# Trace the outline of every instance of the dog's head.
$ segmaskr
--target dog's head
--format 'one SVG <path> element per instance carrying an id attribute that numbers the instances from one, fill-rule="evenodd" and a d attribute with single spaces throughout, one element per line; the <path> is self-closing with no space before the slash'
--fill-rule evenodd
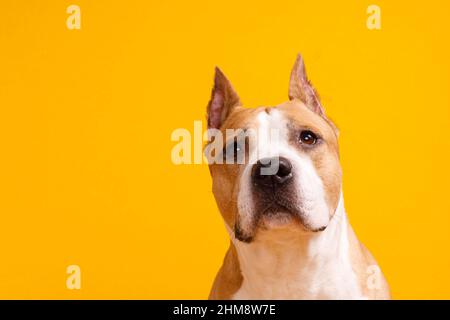
<path id="1" fill-rule="evenodd" d="M 341 187 L 341 171 L 338 152 L 337 129 L 326 116 L 316 93 L 307 78 L 302 57 L 299 55 L 291 73 L 289 92 L 289 101 L 272 107 L 244 108 L 232 86 L 220 70 L 216 69 L 215 82 L 207 112 L 207 117 L 210 140 L 205 150 L 210 160 L 210 170 L 213 181 L 213 191 L 219 208 L 226 223 L 237 239 L 249 243 L 261 232 L 286 228 L 300 232 L 320 232 L 326 228 L 338 205 Z"/>

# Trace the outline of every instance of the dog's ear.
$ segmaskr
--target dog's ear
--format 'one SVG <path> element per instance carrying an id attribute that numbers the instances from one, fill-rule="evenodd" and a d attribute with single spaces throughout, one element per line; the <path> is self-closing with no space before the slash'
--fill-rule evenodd
<path id="1" fill-rule="evenodd" d="M 219 68 L 215 67 L 215 72 L 214 85 L 209 103 L 207 109 L 207 118 L 208 128 L 212 128 L 219 129 L 234 107 L 240 105 L 240 100 L 237 94 L 234 90 L 231 84 Z"/>
<path id="2" fill-rule="evenodd" d="M 293 68 L 291 72 L 289 88 L 289 100 L 297 99 L 303 102 L 308 108 L 322 116 L 325 116 L 325 113 L 320 101 L 320 99 L 316 91 L 311 84 L 307 77 L 303 59 L 300 53 L 298 55 Z"/>

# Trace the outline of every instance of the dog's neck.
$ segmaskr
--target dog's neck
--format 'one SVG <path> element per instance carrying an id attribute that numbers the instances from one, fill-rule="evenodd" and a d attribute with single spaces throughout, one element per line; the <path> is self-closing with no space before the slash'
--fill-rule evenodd
<path id="1" fill-rule="evenodd" d="M 268 298 L 275 297 L 296 298 L 296 295 L 326 298 L 326 293 L 322 289 L 323 285 L 329 285 L 333 286 L 333 282 L 339 281 L 339 273 L 351 271 L 349 252 L 348 230 L 349 226 L 341 194 L 338 206 L 327 228 L 321 232 L 311 233 L 289 232 L 289 230 L 278 230 L 264 231 L 252 242 L 247 244 L 232 238 L 233 243 L 237 251 L 240 269 L 244 280 L 241 290 L 237 293 L 237 298 Z"/>

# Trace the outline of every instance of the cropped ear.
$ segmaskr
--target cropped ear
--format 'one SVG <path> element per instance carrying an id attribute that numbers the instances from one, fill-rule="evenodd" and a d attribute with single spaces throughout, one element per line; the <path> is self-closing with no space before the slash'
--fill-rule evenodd
<path id="1" fill-rule="evenodd" d="M 289 88 L 289 100 L 297 99 L 303 102 L 308 108 L 322 116 L 326 116 L 324 110 L 320 102 L 320 99 L 316 91 L 311 84 L 307 77 L 303 59 L 301 55 L 302 54 L 298 54 L 293 68 L 291 72 Z"/>
<path id="2" fill-rule="evenodd" d="M 235 107 L 241 104 L 239 98 L 237 94 L 234 90 L 231 84 L 219 68 L 215 67 L 215 72 L 214 85 L 209 103 L 207 109 L 207 117 L 208 129 L 211 128 L 219 129 L 225 120 L 231 112 Z"/>

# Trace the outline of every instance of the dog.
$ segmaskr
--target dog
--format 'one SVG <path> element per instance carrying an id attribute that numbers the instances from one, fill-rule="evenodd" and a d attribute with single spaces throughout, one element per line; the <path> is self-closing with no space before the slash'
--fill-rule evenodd
<path id="1" fill-rule="evenodd" d="M 231 240 L 229 248 L 211 289 L 208 299 L 390 299 L 390 291 L 386 280 L 372 255 L 359 241 L 349 223 L 344 207 L 341 170 L 338 145 L 338 129 L 326 115 L 318 95 L 307 77 L 303 59 L 299 53 L 291 73 L 289 87 L 289 100 L 276 106 L 251 108 L 244 108 L 236 91 L 220 69 L 216 68 L 213 91 L 207 109 L 208 130 L 215 130 L 224 134 L 230 130 L 245 132 L 252 130 L 258 133 L 257 142 L 243 146 L 237 143 L 236 135 L 224 142 L 224 154 L 231 150 L 244 156 L 245 162 L 210 163 L 209 168 L 212 178 L 212 190 Z M 279 132 L 275 142 L 270 139 L 270 131 Z M 248 135 L 240 141 L 250 140 Z M 275 163 L 274 170 L 268 170 Z"/>

